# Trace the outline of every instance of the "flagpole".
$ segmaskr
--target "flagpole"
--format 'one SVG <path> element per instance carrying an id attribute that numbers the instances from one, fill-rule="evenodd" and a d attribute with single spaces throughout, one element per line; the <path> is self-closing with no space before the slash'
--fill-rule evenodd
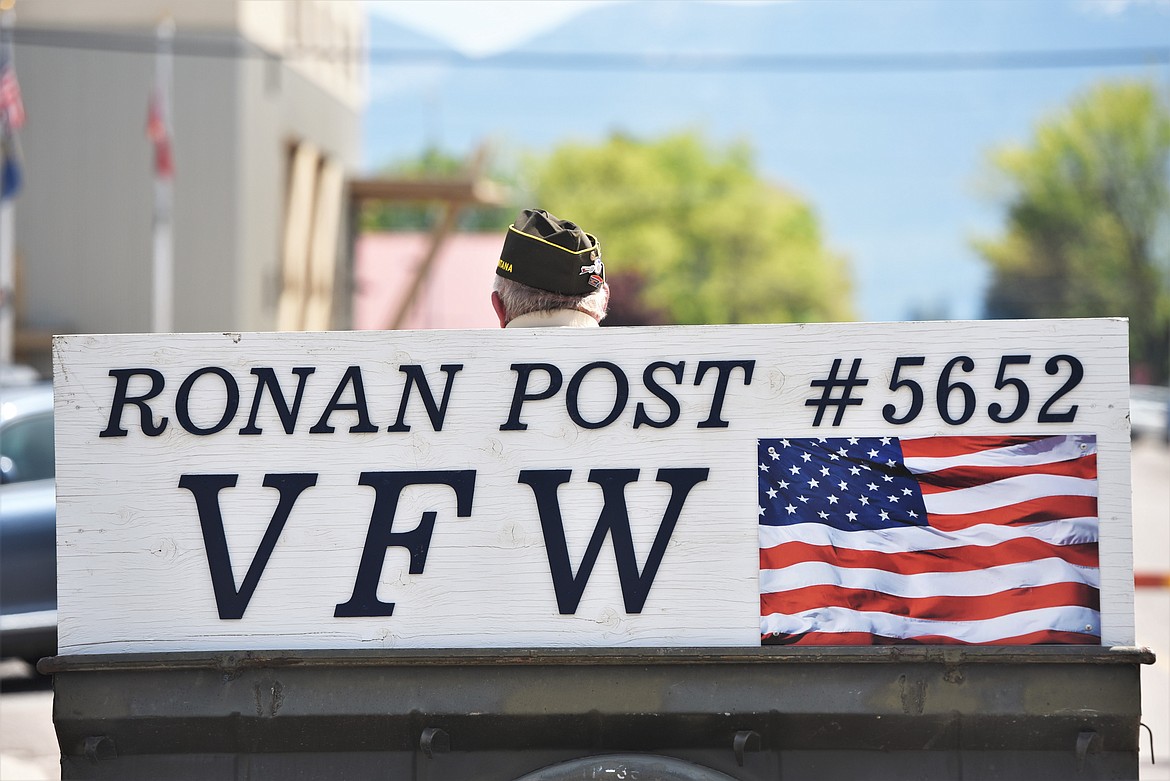
<path id="1" fill-rule="evenodd" d="M 160 171 L 156 159 L 154 179 L 152 330 L 157 333 L 168 333 L 174 331 L 173 320 L 173 177 L 170 171 Z M 154 99 L 158 100 L 164 131 L 169 138 L 171 131 L 172 50 L 175 27 L 173 20 L 167 17 L 156 28 L 157 45 L 156 54 L 156 82 Z"/>
<path id="2" fill-rule="evenodd" d="M 14 197 L 0 197 L 0 365 L 12 364 L 15 359 L 15 253 L 14 230 Z M 14 21 L 14 12 L 8 7 L 0 12 L 0 62 L 8 58 L 9 67 L 13 67 L 12 29 Z"/>
<path id="3" fill-rule="evenodd" d="M 14 250 L 14 211 L 12 198 L 2 198 L 0 202 L 0 365 L 10 364 L 14 362 L 15 314 L 15 273 Z"/>

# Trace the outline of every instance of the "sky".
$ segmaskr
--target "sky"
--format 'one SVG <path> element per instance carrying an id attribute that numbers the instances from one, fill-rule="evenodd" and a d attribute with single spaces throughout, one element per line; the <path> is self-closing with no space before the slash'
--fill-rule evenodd
<path id="1" fill-rule="evenodd" d="M 367 0 L 370 10 L 403 25 L 446 42 L 464 54 L 473 57 L 491 56 L 507 50 L 574 17 L 586 9 L 616 1 L 610 0 Z"/>
<path id="2" fill-rule="evenodd" d="M 449 44 L 467 56 L 482 57 L 504 52 L 592 8 L 624 0 L 364 0 L 370 10 L 402 25 L 432 36 Z M 1164 2 L 1168 0 L 1081 0 L 1086 8 L 1107 13 L 1119 13 L 1134 2 Z M 722 0 L 729 3 L 759 3 L 784 2 L 792 0 Z"/>
<path id="3" fill-rule="evenodd" d="M 749 140 L 761 175 L 798 194 L 815 208 L 829 246 L 851 261 L 859 317 L 871 320 L 980 317 L 990 271 L 971 246 L 973 238 L 997 236 L 1002 229 L 1003 201 L 991 191 L 987 156 L 994 147 L 1027 141 L 1039 119 L 1061 109 L 1087 86 L 1102 79 L 1150 77 L 1170 85 L 1167 66 L 983 68 L 911 71 L 724 72 L 516 67 L 488 60 L 480 64 L 384 60 L 371 65 L 370 100 L 364 128 L 364 164 L 371 172 L 432 147 L 465 157 L 487 141 L 500 159 L 511 161 L 521 152 L 541 153 L 569 140 L 598 144 L 616 130 L 651 139 L 682 130 L 698 130 L 717 145 Z M 746 54 L 783 53 L 839 56 L 862 53 L 1050 52 L 1167 46 L 1170 0 L 779 0 L 638 3 L 631 0 L 393 0 L 368 0 L 370 11 L 395 24 L 381 26 L 376 46 L 426 50 L 428 44 L 391 31 L 400 27 L 480 59 L 522 47 L 529 56 L 591 49 L 601 53 L 704 52 L 728 46 Z M 569 94 L 594 96 L 593 112 L 573 122 L 516 86 L 535 83 Z M 737 7 L 711 9 L 715 2 Z"/>

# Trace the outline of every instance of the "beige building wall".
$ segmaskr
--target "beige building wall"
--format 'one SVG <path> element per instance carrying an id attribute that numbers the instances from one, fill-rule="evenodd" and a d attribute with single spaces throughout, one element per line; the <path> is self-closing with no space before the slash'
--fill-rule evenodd
<path id="1" fill-rule="evenodd" d="M 89 333 L 150 331 L 153 200 L 152 148 L 144 129 L 155 69 L 154 30 L 168 15 L 175 23 L 172 106 L 174 161 L 174 328 L 178 331 L 275 330 L 282 292 L 288 297 L 285 217 L 293 151 L 304 143 L 320 151 L 321 169 L 331 165 L 345 178 L 356 171 L 360 155 L 360 119 L 364 90 L 364 19 L 359 3 L 348 0 L 188 0 L 16 0 L 15 59 L 28 117 L 21 134 L 26 184 L 16 200 L 16 244 L 21 274 L 19 327 L 26 333 Z M 336 290 L 348 285 L 343 224 L 339 224 L 331 258 Z M 350 327 L 347 296 L 335 295 L 326 328 Z M 43 366 L 48 354 L 33 357 Z"/>

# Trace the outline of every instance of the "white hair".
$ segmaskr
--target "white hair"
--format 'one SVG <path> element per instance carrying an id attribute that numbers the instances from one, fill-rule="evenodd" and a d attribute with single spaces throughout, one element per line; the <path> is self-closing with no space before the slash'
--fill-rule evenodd
<path id="1" fill-rule="evenodd" d="M 609 300 L 609 287 L 605 282 L 595 291 L 584 296 L 568 295 L 549 292 L 520 283 L 497 274 L 495 278 L 494 289 L 499 295 L 509 320 L 529 313 L 562 310 L 576 310 L 591 315 L 600 322 L 606 316 Z"/>

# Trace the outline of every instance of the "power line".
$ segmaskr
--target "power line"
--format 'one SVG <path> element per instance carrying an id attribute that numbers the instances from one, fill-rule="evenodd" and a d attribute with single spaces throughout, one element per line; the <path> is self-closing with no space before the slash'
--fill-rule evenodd
<path id="1" fill-rule="evenodd" d="M 707 72 L 839 73 L 856 72 L 936 72 L 1148 66 L 1170 64 L 1170 47 L 1134 47 L 1124 48 L 1033 51 L 804 54 L 635 53 L 539 53 L 511 52 L 481 59 L 466 58 L 457 54 L 396 51 L 371 51 L 371 60 L 408 64 L 432 63 L 466 67 L 494 67 L 512 69 Z"/>
<path id="2" fill-rule="evenodd" d="M 1170 46 L 1087 48 L 1047 50 L 837 53 L 831 54 L 760 54 L 693 52 L 606 53 L 508 52 L 476 59 L 453 51 L 385 47 L 357 48 L 294 46 L 282 55 L 269 52 L 237 36 L 187 34 L 174 38 L 175 56 L 232 59 L 351 61 L 407 66 L 425 65 L 464 68 L 495 68 L 513 70 L 684 72 L 738 73 L 745 72 L 780 73 L 915 73 L 1129 67 L 1170 65 Z M 154 53 L 156 45 L 155 35 L 148 33 L 35 28 L 16 28 L 14 38 L 18 45 L 52 48 L 129 53 Z"/>

